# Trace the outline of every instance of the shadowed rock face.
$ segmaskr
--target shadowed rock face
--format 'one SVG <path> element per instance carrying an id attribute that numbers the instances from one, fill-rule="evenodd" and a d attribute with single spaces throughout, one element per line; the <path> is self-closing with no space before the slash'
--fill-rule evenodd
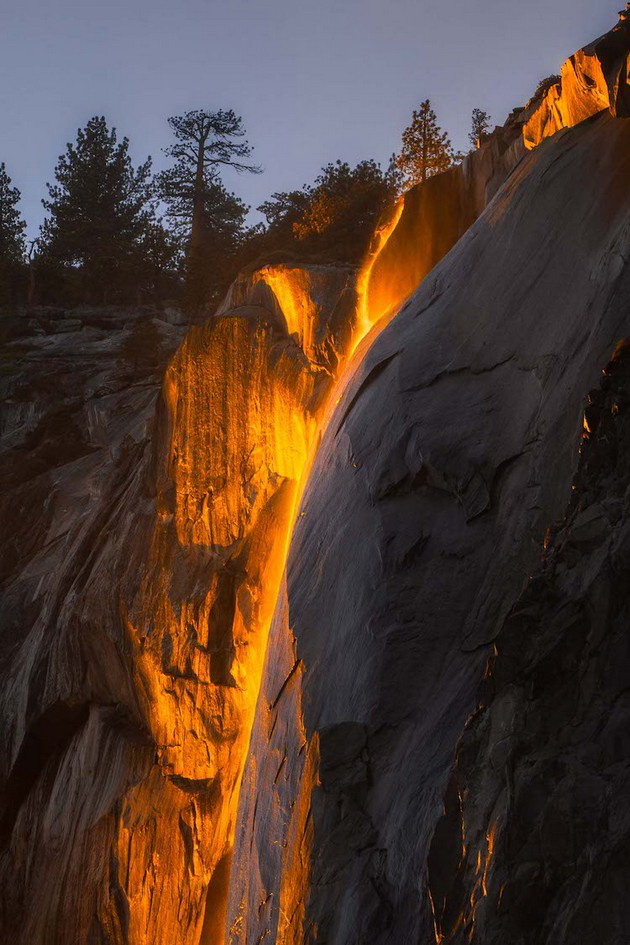
<path id="1" fill-rule="evenodd" d="M 481 692 L 481 703 L 462 737 L 446 797 L 445 812 L 436 829 L 429 857 L 429 883 L 440 941 L 485 943 L 524 942 L 622 945 L 630 932 L 628 793 L 630 789 L 628 741 L 630 705 L 628 697 L 630 602 L 630 512 L 628 502 L 630 467 L 630 358 L 627 346 L 618 351 L 599 385 L 587 398 L 581 456 L 566 517 L 548 538 L 545 557 L 499 632 Z"/>
<path id="2" fill-rule="evenodd" d="M 97 940 L 101 924 L 109 942 L 125 941 L 129 925 L 129 906 L 118 878 L 117 824 L 122 797 L 150 774 L 155 751 L 138 705 L 120 632 L 119 583 L 129 563 L 144 545 L 143 531 L 150 520 L 152 439 L 155 433 L 155 407 L 167 361 L 183 338 L 186 326 L 169 324 L 162 313 L 82 310 L 67 318 L 61 312 L 11 320 L 3 343 L 2 486 L 3 555 L 1 584 L 2 640 L 2 828 L 0 864 L 0 924 L 4 938 L 27 942 Z"/>
<path id="3" fill-rule="evenodd" d="M 491 644 L 536 564 L 547 526 L 557 518 L 569 495 L 582 423 L 582 402 L 619 337 L 630 329 L 629 225 L 630 124 L 605 113 L 545 143 L 524 159 L 484 214 L 436 269 L 373 345 L 345 393 L 317 454 L 291 542 L 285 594 L 272 627 L 265 674 L 243 787 L 231 896 L 231 941 L 253 943 L 267 935 L 271 941 L 335 943 L 433 941 L 433 919 L 424 887 L 426 860 L 459 735 L 475 703 L 475 691 Z"/>

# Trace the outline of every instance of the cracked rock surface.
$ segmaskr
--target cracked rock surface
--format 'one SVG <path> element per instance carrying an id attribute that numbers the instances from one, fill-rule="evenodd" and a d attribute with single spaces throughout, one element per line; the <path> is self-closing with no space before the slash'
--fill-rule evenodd
<path id="1" fill-rule="evenodd" d="M 531 943 L 623 945 L 630 934 L 629 882 L 630 823 L 628 818 L 630 699 L 630 352 L 627 342 L 616 353 L 601 382 L 588 396 L 580 461 L 566 515 L 548 537 L 544 559 L 510 613 L 499 633 L 480 694 L 480 703 L 461 740 L 446 796 L 445 810 L 432 840 L 428 876 L 437 933 L 441 942 L 527 945 Z"/>

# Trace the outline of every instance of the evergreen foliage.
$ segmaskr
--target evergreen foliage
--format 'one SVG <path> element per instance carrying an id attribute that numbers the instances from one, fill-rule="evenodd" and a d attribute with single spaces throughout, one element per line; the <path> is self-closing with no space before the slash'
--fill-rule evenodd
<path id="1" fill-rule="evenodd" d="M 459 156 L 454 153 L 448 134 L 442 131 L 437 122 L 437 118 L 429 100 L 421 102 L 419 109 L 413 111 L 411 124 L 403 131 L 401 152 L 396 159 L 396 166 L 405 178 L 406 185 L 410 187 L 450 168 Z"/>
<path id="2" fill-rule="evenodd" d="M 48 185 L 49 199 L 42 201 L 49 214 L 42 227 L 40 252 L 46 263 L 57 265 L 67 272 L 74 269 L 84 302 L 108 302 L 128 294 L 136 283 L 143 263 L 143 243 L 154 220 L 152 203 L 151 158 L 134 168 L 129 153 L 128 138 L 118 141 L 115 128 L 110 129 L 104 117 L 90 118 L 85 128 L 78 129 L 76 143 L 68 143 L 65 153 L 60 156 L 55 169 L 55 183 Z"/>
<path id="3" fill-rule="evenodd" d="M 189 307 L 195 309 L 214 300 L 232 275 L 233 261 L 246 235 L 245 220 L 249 208 L 237 197 L 226 190 L 219 176 L 221 167 L 230 167 L 239 172 L 259 173 L 260 168 L 248 162 L 253 149 L 246 140 L 241 118 L 231 110 L 206 111 L 195 110 L 168 119 L 176 142 L 165 151 L 174 161 L 173 166 L 162 172 L 156 178 L 159 197 L 165 203 L 167 218 L 186 251 L 186 300 Z"/>
<path id="4" fill-rule="evenodd" d="M 392 163 L 385 173 L 374 160 L 363 160 L 354 167 L 338 160 L 325 166 L 313 183 L 297 191 L 276 193 L 258 208 L 267 217 L 268 227 L 260 242 L 263 251 L 287 251 L 346 262 L 358 262 L 365 252 L 379 217 L 387 206 L 395 199 L 400 188 L 400 175 Z"/>
<path id="5" fill-rule="evenodd" d="M 23 261 L 25 253 L 25 240 L 24 233 L 26 225 L 22 218 L 18 208 L 21 195 L 17 187 L 12 186 L 12 181 L 7 172 L 4 161 L 0 166 L 0 261 L 14 263 Z"/>
<path id="6" fill-rule="evenodd" d="M 490 117 L 488 113 L 478 108 L 474 108 L 472 113 L 471 126 L 471 131 L 469 135 L 469 140 L 472 147 L 476 149 L 480 147 L 484 139 L 488 134 L 490 130 Z"/>
<path id="7" fill-rule="evenodd" d="M 13 187 L 4 162 L 0 166 L 0 305 L 6 305 L 15 302 L 25 290 L 26 280 L 25 251 L 25 238 L 24 234 L 26 226 L 18 208 L 21 195 L 17 187 Z"/>

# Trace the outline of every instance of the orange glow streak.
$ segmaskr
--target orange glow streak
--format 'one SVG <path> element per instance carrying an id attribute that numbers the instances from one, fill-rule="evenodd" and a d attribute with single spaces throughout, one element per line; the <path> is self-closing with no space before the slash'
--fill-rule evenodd
<path id="1" fill-rule="evenodd" d="M 306 355 L 310 357 L 314 347 L 314 332 L 318 311 L 311 295 L 307 270 L 289 269 L 282 267 L 266 267 L 262 272 L 263 279 L 269 285 L 277 300 L 286 321 L 289 335 L 297 335 L 299 344 Z"/>
<path id="2" fill-rule="evenodd" d="M 374 266 L 377 260 L 398 224 L 404 209 L 404 199 L 400 197 L 394 207 L 391 217 L 376 229 L 372 242 L 372 246 L 358 276 L 357 281 L 358 308 L 356 329 L 351 348 L 350 354 L 353 354 L 363 338 L 367 336 L 375 324 L 387 316 L 392 317 L 400 299 L 388 299 L 376 312 L 370 304 L 370 291 Z"/>
<path id="3" fill-rule="evenodd" d="M 377 233 L 375 247 L 368 257 L 357 278 L 357 317 L 348 353 L 340 352 L 341 369 L 335 383 L 316 412 L 317 427 L 313 434 L 300 476 L 292 495 L 292 505 L 282 553 L 278 555 L 271 585 L 278 594 L 300 505 L 323 435 L 347 387 L 374 340 L 396 313 L 396 299 L 386 310 L 370 313 L 367 298 L 373 266 L 399 221 L 403 207 L 402 199 L 396 206 L 393 216 Z M 281 907 L 276 941 L 278 945 L 297 945 L 302 942 L 311 847 L 313 840 L 310 816 L 311 794 L 317 783 L 318 763 L 318 748 L 316 738 L 308 745 L 306 762 L 300 785 L 300 792 L 291 815 L 292 829 L 301 838 L 298 844 L 287 843 L 287 859 L 282 871 L 280 895 Z M 307 301 L 301 300 L 305 287 L 292 284 L 286 271 L 265 272 L 265 277 L 283 310 L 290 331 L 296 332 L 303 345 L 313 345 L 313 310 Z M 271 617 L 264 633 L 268 637 Z"/>
<path id="4" fill-rule="evenodd" d="M 402 200 L 386 225 L 377 232 L 374 247 L 358 277 L 358 310 L 339 343 L 337 377 L 323 396 L 316 334 L 321 313 L 317 300 L 317 288 L 307 270 L 267 267 L 259 276 L 273 292 L 291 334 L 307 357 L 290 345 L 278 348 L 276 332 L 263 322 L 220 315 L 203 326 L 193 327 L 167 369 L 163 390 L 167 411 L 168 445 L 158 479 L 156 521 L 138 593 L 121 608 L 141 711 L 158 750 L 152 777 L 130 793 L 125 818 L 118 826 L 118 880 L 130 905 L 129 940 L 132 945 L 169 941 L 172 945 L 201 940 L 206 945 L 222 945 L 228 893 L 226 879 L 234 840 L 241 783 L 259 693 L 269 632 L 277 604 L 299 505 L 324 431 L 342 395 L 373 340 L 395 313 L 397 299 L 371 312 L 369 294 L 373 266 L 401 217 Z M 312 829 L 307 815 L 317 776 L 317 746 L 310 744 L 293 821 L 300 840 L 295 856 L 289 849 L 282 879 L 278 945 L 297 945 L 304 919 Z M 156 807 L 163 811 L 159 823 L 152 818 Z"/>
<path id="5" fill-rule="evenodd" d="M 485 852 L 480 848 L 477 852 L 475 867 L 475 880 L 471 890 L 469 899 L 470 911 L 470 917 L 466 916 L 464 912 L 460 914 L 452 931 L 452 935 L 463 926 L 469 925 L 468 937 L 471 942 L 474 934 L 475 913 L 479 902 L 488 895 L 488 877 L 494 854 L 497 830 L 496 822 L 488 830 L 485 837 Z M 467 856 L 465 845 L 463 851 L 463 857 Z"/>
<path id="6" fill-rule="evenodd" d="M 487 849 L 484 866 L 481 885 L 483 897 L 488 895 L 487 884 L 488 873 L 494 853 L 495 842 L 497 827 L 496 823 L 491 826 L 486 836 Z"/>

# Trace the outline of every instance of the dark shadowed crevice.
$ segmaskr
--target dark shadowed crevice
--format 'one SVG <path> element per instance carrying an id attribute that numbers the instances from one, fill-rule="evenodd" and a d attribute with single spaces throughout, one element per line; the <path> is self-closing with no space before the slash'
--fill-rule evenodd
<path id="1" fill-rule="evenodd" d="M 70 705 L 62 701 L 57 701 L 31 726 L 24 739 L 18 755 L 4 789 L 3 806 L 0 822 L 0 845 L 4 847 L 9 841 L 14 824 L 22 805 L 40 774 L 50 764 L 57 766 L 66 748 L 87 720 L 89 712 L 89 704 Z"/>
<path id="2" fill-rule="evenodd" d="M 207 890 L 205 912 L 199 945 L 223 945 L 225 938 L 225 929 L 227 902 L 232 854 L 231 849 L 219 861 L 214 871 Z"/>

